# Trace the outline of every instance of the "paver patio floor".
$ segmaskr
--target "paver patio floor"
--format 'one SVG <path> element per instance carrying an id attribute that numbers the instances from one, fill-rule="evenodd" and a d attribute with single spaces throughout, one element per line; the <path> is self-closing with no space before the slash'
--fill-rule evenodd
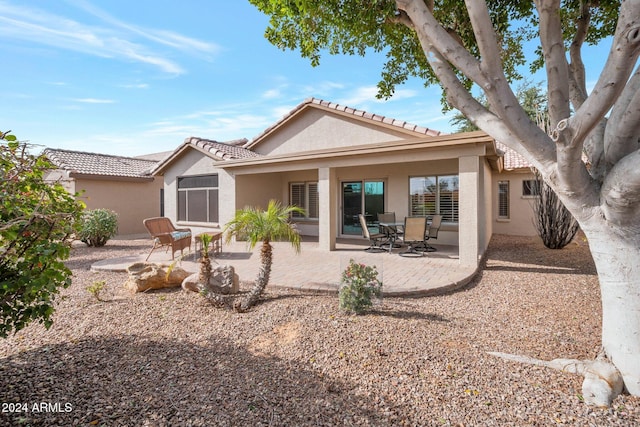
<path id="1" fill-rule="evenodd" d="M 335 251 L 327 252 L 319 251 L 317 240 L 306 237 L 302 244 L 301 252 L 297 255 L 289 243 L 281 242 L 273 242 L 273 264 L 269 283 L 269 287 L 281 287 L 313 292 L 337 292 L 341 273 L 348 264 L 350 259 L 369 265 L 376 265 L 383 282 L 383 294 L 387 296 L 428 296 L 449 291 L 465 286 L 473 277 L 478 269 L 458 265 L 458 247 L 434 244 L 438 251 L 426 253 L 424 257 L 416 258 L 406 258 L 398 255 L 403 249 L 394 249 L 392 253 L 368 253 L 363 250 L 368 246 L 363 241 L 353 240 L 339 240 Z M 232 265 L 242 281 L 251 281 L 256 277 L 259 269 L 260 244 L 253 250 L 249 252 L 245 242 L 235 242 L 223 245 L 223 252 L 212 259 L 214 263 Z M 126 271 L 126 267 L 137 261 L 144 261 L 146 253 L 136 257 L 127 257 L 103 260 L 91 266 L 96 270 Z M 151 255 L 148 262 L 163 263 L 171 263 L 171 255 L 160 248 Z M 193 252 L 184 257 L 180 264 L 186 271 L 195 272 L 199 269 Z"/>

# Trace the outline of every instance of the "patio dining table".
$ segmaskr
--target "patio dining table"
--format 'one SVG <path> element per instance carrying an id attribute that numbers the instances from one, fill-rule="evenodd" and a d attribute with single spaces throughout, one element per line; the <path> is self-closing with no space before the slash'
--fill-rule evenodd
<path id="1" fill-rule="evenodd" d="M 395 246 L 398 239 L 398 227 L 403 227 L 405 222 L 378 222 L 379 226 L 384 229 L 384 233 L 387 234 L 389 241 L 389 254 L 394 247 L 400 247 L 399 245 Z"/>
<path id="2" fill-rule="evenodd" d="M 404 227 L 404 221 L 402 222 L 378 222 L 379 226 L 384 229 L 389 239 L 389 254 L 394 247 L 399 247 L 402 245 L 398 244 L 396 246 L 396 242 L 399 238 L 397 230 L 398 230 L 398 227 Z M 428 218 L 427 223 L 427 230 L 431 223 L 431 222 Z"/>

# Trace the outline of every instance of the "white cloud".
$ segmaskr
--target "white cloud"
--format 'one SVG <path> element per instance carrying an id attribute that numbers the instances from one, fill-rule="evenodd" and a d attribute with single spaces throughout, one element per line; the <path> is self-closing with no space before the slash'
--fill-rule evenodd
<path id="1" fill-rule="evenodd" d="M 269 89 L 263 93 L 261 97 L 264 99 L 272 99 L 279 98 L 281 95 L 281 91 L 278 89 Z"/>
<path id="2" fill-rule="evenodd" d="M 169 31 L 150 29 L 144 29 L 128 24 L 113 17 L 84 1 L 76 1 L 72 3 L 102 20 L 107 26 L 87 25 L 61 16 L 25 6 L 14 6 L 0 1 L 0 36 L 27 41 L 40 45 L 44 45 L 101 57 L 135 61 L 152 65 L 167 73 L 176 75 L 185 73 L 184 69 L 176 62 L 154 51 L 153 43 L 168 46 L 180 52 L 208 58 L 219 50 L 219 46 Z M 154 42 L 150 44 L 142 44 L 143 41 Z"/>
<path id="3" fill-rule="evenodd" d="M 149 84 L 145 83 L 139 83 L 137 84 L 124 84 L 120 85 L 120 87 L 128 89 L 147 89 L 151 86 Z"/>
<path id="4" fill-rule="evenodd" d="M 117 102 L 114 100 L 107 99 L 87 98 L 75 98 L 77 99 L 73 99 L 73 101 L 81 103 L 96 104 L 111 104 Z"/>
<path id="5" fill-rule="evenodd" d="M 338 101 L 341 104 L 356 108 L 363 108 L 370 103 L 384 103 L 406 99 L 412 98 L 418 95 L 417 91 L 410 89 L 397 89 L 394 94 L 393 97 L 387 100 L 377 98 L 378 88 L 377 86 L 364 86 L 355 89 Z"/>

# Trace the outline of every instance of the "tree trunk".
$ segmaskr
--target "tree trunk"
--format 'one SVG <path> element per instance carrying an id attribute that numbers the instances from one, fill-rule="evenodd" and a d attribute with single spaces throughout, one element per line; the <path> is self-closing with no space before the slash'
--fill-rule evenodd
<path id="1" fill-rule="evenodd" d="M 631 231 L 625 236 L 607 230 L 601 224 L 600 227 L 586 228 L 585 232 L 598 273 L 602 300 L 602 345 L 607 356 L 622 375 L 626 389 L 632 396 L 640 396 L 640 235 Z"/>
<path id="2" fill-rule="evenodd" d="M 261 250 L 261 264 L 255 284 L 245 299 L 234 306 L 235 310 L 239 312 L 244 312 L 246 311 L 256 304 L 268 283 L 270 275 L 272 263 L 272 247 L 268 241 L 264 241 Z"/>

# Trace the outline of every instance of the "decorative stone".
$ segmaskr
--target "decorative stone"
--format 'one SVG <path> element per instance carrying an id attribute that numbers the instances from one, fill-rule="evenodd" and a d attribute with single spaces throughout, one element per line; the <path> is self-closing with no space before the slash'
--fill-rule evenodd
<path id="1" fill-rule="evenodd" d="M 168 275 L 167 274 L 169 267 L 147 262 L 138 262 L 128 266 L 127 271 L 129 276 L 124 285 L 125 288 L 134 293 L 154 289 L 160 289 L 180 286 L 182 282 L 190 273 L 180 267 L 173 267 Z"/>
<path id="2" fill-rule="evenodd" d="M 239 290 L 239 276 L 235 272 L 234 267 L 229 265 L 222 265 L 214 268 L 207 288 L 216 293 L 225 294 L 236 294 Z M 202 288 L 202 285 L 199 280 L 199 273 L 194 273 L 185 278 L 182 282 L 182 288 L 187 291 L 200 292 Z"/>

